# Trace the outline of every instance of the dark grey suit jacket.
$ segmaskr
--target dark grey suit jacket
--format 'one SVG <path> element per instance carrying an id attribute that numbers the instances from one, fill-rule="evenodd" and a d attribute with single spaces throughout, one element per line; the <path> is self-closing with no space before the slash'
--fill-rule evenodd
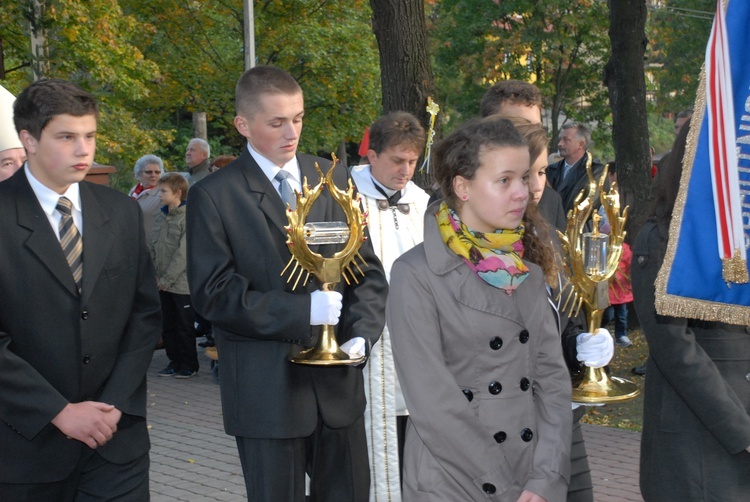
<path id="1" fill-rule="evenodd" d="M 646 375 L 640 465 L 640 486 L 645 501 L 702 501 L 707 500 L 736 501 L 747 500 L 750 493 L 750 454 L 745 450 L 750 444 L 750 327 L 658 315 L 655 306 L 655 281 L 663 262 L 667 235 L 650 219 L 641 229 L 634 244 L 631 271 L 635 307 L 650 350 Z"/>
<path id="2" fill-rule="evenodd" d="M 584 155 L 579 161 L 574 164 L 568 177 L 563 178 L 564 160 L 548 166 L 547 171 L 548 181 L 551 187 L 555 189 L 561 197 L 564 214 L 567 214 L 574 206 L 575 199 L 579 194 L 587 185 L 589 181 L 585 168 L 588 155 Z M 604 169 L 604 165 L 594 161 L 592 167 L 594 178 L 598 181 Z M 593 206 L 598 207 L 600 204 L 598 196 Z M 605 182 L 605 188 L 609 189 L 609 183 Z"/>
<path id="3" fill-rule="evenodd" d="M 80 297 L 59 243 L 26 177 L 24 168 L 0 185 L 0 363 L 0 483 L 35 483 L 61 480 L 71 472 L 86 444 L 65 437 L 51 422 L 67 403 L 94 400 L 114 405 L 124 413 L 113 439 L 96 451 L 110 461 L 119 463 L 133 459 L 148 451 L 149 441 L 146 426 L 146 374 L 161 327 L 160 307 L 154 272 L 146 246 L 140 207 L 132 199 L 111 189 L 85 182 L 80 183 L 83 218 L 83 285 Z"/>
<path id="4" fill-rule="evenodd" d="M 310 293 L 318 287 L 312 281 L 294 291 L 281 272 L 290 259 L 284 226 L 288 224 L 281 198 L 246 148 L 237 160 L 190 188 L 187 217 L 188 275 L 193 303 L 200 314 L 213 323 L 221 365 L 221 391 L 225 429 L 229 435 L 256 438 L 283 438 L 306 437 L 313 433 L 319 414 L 328 427 L 337 428 L 351 424 L 364 413 L 365 400 L 361 367 L 310 367 L 289 363 L 290 355 L 315 343 L 317 332 L 310 327 Z M 339 286 L 344 303 L 336 338 L 340 344 L 359 335 L 372 344 L 377 340 L 384 326 L 387 285 L 382 266 L 367 241 L 359 251 L 369 265 L 357 284 Z M 307 221 L 347 221 L 341 209 L 325 191 L 313 206 Z M 301 173 L 312 186 L 320 179 L 313 166 L 316 161 L 326 173 L 331 161 L 317 157 L 298 155 Z M 337 186 L 345 189 L 348 177 L 346 169 L 338 166 L 334 178 Z M 332 246 L 323 246 L 316 250 L 325 256 L 332 256 Z"/>
<path id="5" fill-rule="evenodd" d="M 563 208 L 561 197 L 554 189 L 549 186 L 545 186 L 542 197 L 538 204 L 538 208 L 551 228 L 552 233 L 556 230 L 565 232 L 567 225 L 567 215 Z"/>

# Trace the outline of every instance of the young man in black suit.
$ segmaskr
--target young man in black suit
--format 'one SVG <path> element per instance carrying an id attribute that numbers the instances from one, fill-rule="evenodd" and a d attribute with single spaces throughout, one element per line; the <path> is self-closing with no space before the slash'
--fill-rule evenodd
<path id="1" fill-rule="evenodd" d="M 160 309 L 153 268 L 147 251 L 140 208 L 132 199 L 113 190 L 83 181 L 94 159 L 98 109 L 94 97 L 69 82 L 53 79 L 36 81 L 19 94 L 14 107 L 16 129 L 28 155 L 28 162 L 0 187 L 0 388 L 0 500 L 148 500 L 149 441 L 146 425 L 146 372 L 161 328 Z"/>
<path id="2" fill-rule="evenodd" d="M 195 310 L 212 323 L 221 365 L 221 394 L 225 431 L 236 437 L 249 500 L 284 502 L 305 501 L 305 473 L 310 474 L 312 499 L 319 501 L 368 501 L 369 473 L 363 414 L 365 406 L 362 368 L 349 366 L 315 367 L 293 364 L 288 359 L 303 348 L 315 345 L 321 324 L 334 324 L 339 345 L 359 336 L 371 347 L 382 332 L 387 288 L 384 272 L 368 241 L 359 252 L 368 264 L 358 284 L 341 284 L 332 292 L 320 292 L 312 281 L 294 290 L 281 273 L 290 258 L 284 226 L 288 224 L 281 194 L 287 191 L 286 182 L 298 191 L 305 177 L 312 186 L 319 180 L 314 163 L 327 172 L 330 160 L 296 153 L 305 109 L 302 90 L 292 76 L 280 69 L 263 65 L 246 71 L 237 83 L 235 128 L 249 141 L 238 159 L 191 187 L 187 215 L 188 277 Z M 347 221 L 342 210 L 326 190 L 312 207 L 307 221 Z M 337 186 L 344 189 L 348 180 L 347 170 L 339 165 L 333 175 Z M 312 247 L 323 256 L 332 256 L 334 246 Z"/>

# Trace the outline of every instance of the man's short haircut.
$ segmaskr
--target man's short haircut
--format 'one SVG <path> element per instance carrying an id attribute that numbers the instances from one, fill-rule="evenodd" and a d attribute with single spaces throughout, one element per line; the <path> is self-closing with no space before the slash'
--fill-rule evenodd
<path id="1" fill-rule="evenodd" d="M 561 126 L 561 131 L 571 129 L 575 129 L 578 138 L 584 140 L 584 149 L 588 150 L 592 147 L 591 131 L 585 124 L 579 123 L 568 123 Z"/>
<path id="2" fill-rule="evenodd" d="M 540 90 L 534 85 L 527 82 L 516 80 L 504 80 L 496 83 L 487 90 L 480 103 L 480 117 L 486 117 L 498 113 L 502 104 L 506 102 L 526 106 L 536 106 L 542 109 L 542 96 Z"/>
<path id="3" fill-rule="evenodd" d="M 425 131 L 415 116 L 410 113 L 401 111 L 395 111 L 382 116 L 373 123 L 370 128 L 369 148 L 379 154 L 390 147 L 402 145 L 407 145 L 412 148 L 419 154 L 424 149 L 426 140 Z"/>
<path id="4" fill-rule="evenodd" d="M 302 93 L 302 89 L 294 78 L 287 71 L 271 66 L 257 66 L 244 72 L 237 82 L 235 95 L 236 113 L 249 119 L 259 110 L 260 98 L 263 94 L 281 94 L 292 95 Z"/>
<path id="5" fill-rule="evenodd" d="M 209 143 L 201 138 L 193 138 L 189 141 L 188 146 L 192 143 L 198 145 L 199 149 L 206 153 L 207 157 L 210 157 L 210 147 Z"/>
<path id="6" fill-rule="evenodd" d="M 181 195 L 180 199 L 183 203 L 187 198 L 189 184 L 186 178 L 181 174 L 174 172 L 167 172 L 158 180 L 158 185 L 164 185 L 170 188 L 175 193 L 179 190 L 181 190 Z"/>
<path id="7" fill-rule="evenodd" d="M 93 115 L 98 119 L 98 106 L 94 97 L 89 93 L 72 83 L 61 79 L 44 79 L 34 82 L 27 87 L 17 96 L 14 106 L 14 124 L 19 135 L 22 130 L 26 130 L 32 137 L 39 139 L 43 130 L 56 115 L 69 115 L 77 117 L 88 115 Z"/>
<path id="8" fill-rule="evenodd" d="M 135 162 L 134 169 L 134 173 L 136 180 L 140 177 L 144 169 L 149 165 L 156 164 L 162 172 L 164 171 L 163 162 L 161 158 L 152 154 L 148 154 L 141 157 Z"/>

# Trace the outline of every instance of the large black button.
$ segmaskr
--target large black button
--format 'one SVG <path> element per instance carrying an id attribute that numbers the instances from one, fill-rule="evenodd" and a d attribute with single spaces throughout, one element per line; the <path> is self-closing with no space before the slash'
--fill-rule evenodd
<path id="1" fill-rule="evenodd" d="M 88 355 L 85 355 L 82 360 L 83 364 L 89 364 L 91 359 L 92 358 Z"/>
<path id="2" fill-rule="evenodd" d="M 519 341 L 524 344 L 528 342 L 529 338 L 529 334 L 528 330 L 522 330 L 519 335 Z"/>
<path id="3" fill-rule="evenodd" d="M 88 311 L 87 310 L 83 310 L 81 313 L 81 319 L 83 320 L 87 320 L 89 315 Z"/>
<path id="4" fill-rule="evenodd" d="M 528 390 L 530 386 L 530 382 L 528 378 L 525 377 L 521 379 L 520 383 L 520 387 L 522 391 L 526 391 Z"/>
<path id="5" fill-rule="evenodd" d="M 495 395 L 499 394 L 502 390 L 502 386 L 500 382 L 494 381 L 489 384 L 488 389 L 491 394 Z"/>
<path id="6" fill-rule="evenodd" d="M 526 428 L 521 431 L 521 439 L 525 442 L 530 442 L 533 438 L 533 432 L 528 428 Z"/>
<path id="7" fill-rule="evenodd" d="M 503 340 L 498 336 L 494 336 L 490 341 L 490 346 L 492 350 L 498 350 L 502 347 L 503 343 Z"/>
<path id="8" fill-rule="evenodd" d="M 467 389 L 463 389 L 462 391 L 469 402 L 471 402 L 473 399 L 473 394 L 471 390 Z"/>
<path id="9" fill-rule="evenodd" d="M 496 488 L 493 484 L 489 483 L 484 483 L 482 486 L 483 491 L 487 494 L 493 494 L 496 492 Z"/>
<path id="10" fill-rule="evenodd" d="M 501 443 L 505 441 L 507 437 L 507 435 L 504 431 L 500 431 L 496 433 L 495 433 L 493 437 L 497 443 Z"/>

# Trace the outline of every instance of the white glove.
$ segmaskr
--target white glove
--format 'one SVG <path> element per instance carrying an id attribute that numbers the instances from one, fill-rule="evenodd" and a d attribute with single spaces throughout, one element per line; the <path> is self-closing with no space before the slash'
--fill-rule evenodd
<path id="1" fill-rule="evenodd" d="M 599 327 L 595 334 L 589 333 L 582 333 L 576 336 L 576 341 L 577 359 L 582 362 L 587 366 L 593 368 L 598 368 L 608 365 L 614 354 L 614 341 L 608 330 Z"/>
<path id="2" fill-rule="evenodd" d="M 342 296 L 339 292 L 333 291 L 324 291 L 318 290 L 311 293 L 310 325 L 334 325 L 338 324 L 339 319 L 342 307 Z"/>
<path id="3" fill-rule="evenodd" d="M 366 353 L 366 340 L 362 337 L 354 337 L 340 346 L 340 349 L 346 353 L 352 358 L 356 358 L 364 356 Z"/>

